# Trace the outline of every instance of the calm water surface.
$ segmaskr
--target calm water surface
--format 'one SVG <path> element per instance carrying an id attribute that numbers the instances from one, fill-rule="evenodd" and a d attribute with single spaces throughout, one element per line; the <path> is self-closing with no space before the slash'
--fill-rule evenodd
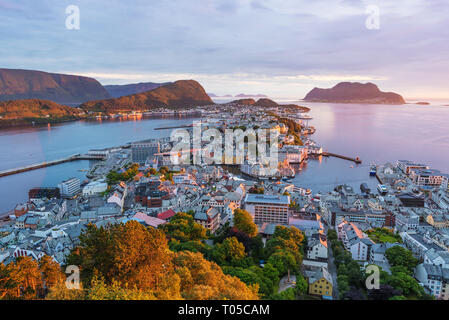
<path id="1" fill-rule="evenodd" d="M 399 106 L 343 104 L 310 103 L 305 105 L 311 107 L 310 116 L 314 118 L 308 123 L 318 128 L 312 138 L 324 147 L 327 151 L 352 157 L 359 156 L 364 162 L 360 165 L 356 165 L 351 162 L 334 158 L 324 158 L 320 161 L 309 161 L 307 168 L 299 173 L 294 180 L 296 184 L 310 188 L 314 191 L 320 191 L 325 192 L 331 190 L 338 184 L 346 183 L 354 187 L 357 192 L 361 183 L 366 182 L 373 190 L 378 184 L 377 179 L 368 177 L 371 164 L 390 162 L 395 163 L 399 158 L 428 164 L 433 168 L 449 173 L 449 107 L 440 105 L 424 106 L 409 104 Z"/>
<path id="2" fill-rule="evenodd" d="M 154 130 L 154 128 L 189 124 L 197 118 L 183 118 L 168 117 L 166 118 L 147 118 L 139 120 L 81 121 L 42 127 L 13 128 L 0 130 L 0 146 L 2 151 L 0 155 L 0 171 L 51 160 L 60 159 L 78 153 L 86 153 L 89 149 L 103 148 L 122 145 L 126 143 L 143 139 L 169 136 L 170 130 Z M 17 203 L 28 199 L 28 190 L 34 187 L 54 187 L 63 180 L 70 177 L 78 177 L 83 179 L 86 173 L 78 170 L 88 169 L 90 165 L 89 161 L 75 161 L 6 177 L 0 178 L 0 213 L 12 210 Z"/>
<path id="3" fill-rule="evenodd" d="M 398 159 L 405 159 L 426 163 L 435 168 L 449 173 L 449 107 L 436 105 L 424 106 L 410 104 L 398 106 L 345 104 L 301 103 L 312 108 L 309 114 L 313 117 L 309 124 L 315 126 L 318 131 L 311 137 L 328 151 L 352 157 L 359 156 L 364 163 L 355 166 L 352 162 L 334 158 L 324 158 L 320 160 L 311 160 L 297 175 L 293 182 L 300 186 L 310 188 L 315 192 L 325 192 L 331 190 L 338 184 L 348 183 L 358 190 L 361 183 L 366 181 L 374 190 L 377 184 L 376 178 L 369 178 L 369 166 L 375 163 L 394 162 Z M 115 146 L 142 139 L 169 136 L 170 130 L 154 130 L 154 128 L 191 123 L 195 119 L 184 118 L 180 119 L 167 118 L 163 119 L 146 119 L 131 121 L 76 122 L 47 127 L 0 130 L 0 171 L 34 163 L 62 158 L 77 153 L 83 153 L 91 149 Z M 89 161 L 78 161 L 6 177 L 0 179 L 0 212 L 11 210 L 17 202 L 26 201 L 29 188 L 40 186 L 55 186 L 62 180 L 72 176 L 83 178 L 85 173 L 77 170 L 89 168 Z"/>

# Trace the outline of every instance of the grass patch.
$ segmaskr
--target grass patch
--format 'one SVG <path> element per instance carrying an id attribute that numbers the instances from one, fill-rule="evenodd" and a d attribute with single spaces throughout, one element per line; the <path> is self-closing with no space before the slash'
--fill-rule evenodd
<path id="1" fill-rule="evenodd" d="M 399 242 L 397 243 L 402 243 L 402 239 L 401 238 L 398 234 L 394 234 L 394 232 L 388 229 L 384 228 L 376 228 L 367 231 L 368 236 L 376 243 L 394 243 Z"/>

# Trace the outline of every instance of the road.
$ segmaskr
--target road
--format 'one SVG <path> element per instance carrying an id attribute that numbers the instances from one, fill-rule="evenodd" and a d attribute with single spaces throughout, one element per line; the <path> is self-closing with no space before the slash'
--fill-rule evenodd
<path id="1" fill-rule="evenodd" d="M 296 275 L 290 275 L 290 282 L 287 282 L 288 278 L 288 276 L 286 275 L 280 279 L 278 293 L 279 293 L 287 289 L 295 286 L 296 280 Z"/>
<path id="2" fill-rule="evenodd" d="M 333 299 L 336 300 L 338 299 L 338 292 L 337 277 L 337 273 L 336 266 L 335 266 L 333 254 L 330 243 L 328 241 L 328 270 L 332 277 L 333 283 L 333 289 L 332 291 Z M 326 235 L 327 233 L 328 228 L 326 225 Z"/>

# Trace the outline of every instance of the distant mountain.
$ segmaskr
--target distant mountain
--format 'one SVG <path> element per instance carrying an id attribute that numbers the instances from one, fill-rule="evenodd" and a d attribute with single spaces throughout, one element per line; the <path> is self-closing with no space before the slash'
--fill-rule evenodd
<path id="1" fill-rule="evenodd" d="M 265 107 L 277 107 L 278 105 L 276 102 L 270 99 L 266 98 L 262 98 L 257 100 L 257 101 L 251 98 L 244 98 L 246 99 L 241 99 L 235 100 L 229 103 L 233 103 L 243 105 L 251 105 Z"/>
<path id="2" fill-rule="evenodd" d="M 252 105 L 256 102 L 255 100 L 251 98 L 246 98 L 248 99 L 240 99 L 231 101 L 230 103 L 232 103 L 240 105 Z"/>
<path id="3" fill-rule="evenodd" d="M 241 98 L 253 98 L 251 97 L 260 98 L 265 98 L 268 96 L 261 94 L 248 94 L 240 93 L 242 94 L 238 94 L 234 97 Z"/>
<path id="4" fill-rule="evenodd" d="M 104 87 L 107 91 L 111 97 L 116 98 L 129 95 L 140 93 L 155 89 L 162 86 L 172 83 L 170 82 L 161 83 L 145 82 L 142 83 L 131 84 L 121 85 L 105 85 Z"/>
<path id="5" fill-rule="evenodd" d="M 83 104 L 80 107 L 88 111 L 106 112 L 129 111 L 133 110 L 140 111 L 147 110 L 158 107 L 174 107 L 178 108 L 185 107 L 215 104 L 206 93 L 203 87 L 196 81 L 192 80 L 180 80 L 173 83 L 168 84 L 146 92 L 125 96 L 118 98 L 102 100 L 90 101 Z"/>
<path id="6" fill-rule="evenodd" d="M 216 94 L 212 93 L 208 93 L 206 94 L 210 97 L 218 97 Z"/>
<path id="7" fill-rule="evenodd" d="M 267 107 L 271 108 L 272 107 L 276 107 L 279 105 L 274 101 L 273 100 L 266 98 L 262 98 L 258 100 L 253 104 L 256 106 Z"/>
<path id="8" fill-rule="evenodd" d="M 391 92 L 382 92 L 375 84 L 371 83 L 361 84 L 363 83 L 340 82 L 332 88 L 328 89 L 314 88 L 308 93 L 304 99 L 306 101 L 341 103 L 356 103 L 379 104 L 405 104 L 405 101 L 401 95 Z"/>
<path id="9" fill-rule="evenodd" d="M 31 70 L 9 69 L 0 69 L 0 101 L 24 99 L 38 99 L 51 100 L 63 104 L 79 104 L 90 100 L 110 98 L 109 94 L 97 80 L 91 78 L 73 75 L 57 74 Z"/>
<path id="10" fill-rule="evenodd" d="M 257 106 L 271 108 L 275 107 L 279 107 L 290 108 L 298 110 L 300 112 L 309 112 L 310 108 L 293 104 L 279 104 L 274 101 L 270 99 L 264 98 L 262 98 L 256 101 L 254 99 L 250 98 L 245 98 L 247 99 L 240 99 L 229 102 L 235 104 L 236 104 L 244 106 Z"/>
<path id="11" fill-rule="evenodd" d="M 27 120 L 37 120 L 41 119 L 47 122 L 63 119 L 74 119 L 78 117 L 82 111 L 81 109 L 62 105 L 47 100 L 31 99 L 25 100 L 17 100 L 0 102 L 0 123 Z"/>

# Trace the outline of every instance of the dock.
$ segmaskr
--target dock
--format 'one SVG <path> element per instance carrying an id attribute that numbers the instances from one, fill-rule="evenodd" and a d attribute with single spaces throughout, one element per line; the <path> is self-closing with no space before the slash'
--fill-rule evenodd
<path id="1" fill-rule="evenodd" d="M 154 128 L 154 130 L 165 130 L 170 129 L 185 128 L 191 128 L 194 126 L 192 125 L 184 125 L 182 126 L 176 126 L 162 127 Z"/>
<path id="2" fill-rule="evenodd" d="M 355 164 L 360 164 L 363 162 L 358 157 L 354 158 L 337 154 L 328 152 L 324 152 L 323 151 L 322 156 L 329 157 L 334 157 L 339 158 L 350 161 L 357 163 Z"/>
<path id="3" fill-rule="evenodd" d="M 82 160 L 104 160 L 104 157 L 99 155 L 80 154 L 76 154 L 66 158 L 35 164 L 7 170 L 3 171 L 0 171 L 0 177 L 3 177 L 20 173 L 34 170 L 47 167 L 64 163 L 73 161 Z"/>

